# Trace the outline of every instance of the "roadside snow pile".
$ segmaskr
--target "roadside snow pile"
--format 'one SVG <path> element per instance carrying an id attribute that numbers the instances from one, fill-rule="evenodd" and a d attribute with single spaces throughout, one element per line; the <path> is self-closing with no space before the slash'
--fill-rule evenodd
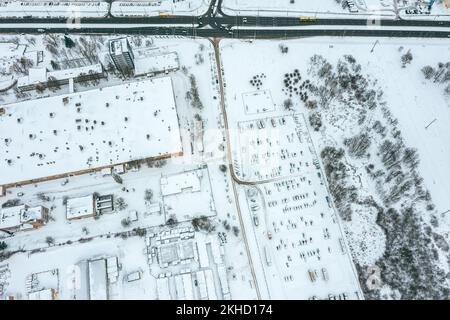
<path id="1" fill-rule="evenodd" d="M 118 17 L 123 16 L 154 16 L 171 14 L 172 15 L 186 15 L 199 16 L 206 12 L 208 8 L 208 1 L 200 0 L 180 0 L 176 1 L 170 0 L 161 0 L 157 1 L 113 1 L 111 7 L 111 14 Z"/>
<path id="2" fill-rule="evenodd" d="M 100 1 L 0 1 L 0 17 L 5 18 L 62 18 L 89 17 L 103 17 L 107 15 L 109 6 L 108 2 Z"/>

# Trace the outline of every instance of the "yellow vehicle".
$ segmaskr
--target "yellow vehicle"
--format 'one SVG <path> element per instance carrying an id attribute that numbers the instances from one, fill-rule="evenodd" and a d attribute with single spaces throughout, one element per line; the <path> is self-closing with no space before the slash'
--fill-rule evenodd
<path id="1" fill-rule="evenodd" d="M 319 19 L 315 17 L 300 17 L 299 19 L 303 22 L 309 21 L 314 22 L 318 21 Z"/>
<path id="2" fill-rule="evenodd" d="M 159 17 L 163 18 L 171 16 L 170 15 L 170 14 L 165 12 L 161 12 L 160 14 L 159 12 Z"/>

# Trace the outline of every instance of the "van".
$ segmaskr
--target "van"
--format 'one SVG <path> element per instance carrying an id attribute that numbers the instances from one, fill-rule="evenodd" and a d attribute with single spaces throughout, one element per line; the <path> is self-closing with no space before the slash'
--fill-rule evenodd
<path id="1" fill-rule="evenodd" d="M 315 282 L 317 277 L 316 272 L 313 270 L 309 270 L 308 273 L 309 277 L 311 282 Z"/>
<path id="2" fill-rule="evenodd" d="M 329 279 L 329 277 L 328 272 L 326 268 L 322 268 L 322 274 L 324 281 L 328 281 Z"/>
<path id="3" fill-rule="evenodd" d="M 260 226 L 259 225 L 259 219 L 257 215 L 255 215 L 257 214 L 253 215 L 253 222 L 256 227 Z"/>

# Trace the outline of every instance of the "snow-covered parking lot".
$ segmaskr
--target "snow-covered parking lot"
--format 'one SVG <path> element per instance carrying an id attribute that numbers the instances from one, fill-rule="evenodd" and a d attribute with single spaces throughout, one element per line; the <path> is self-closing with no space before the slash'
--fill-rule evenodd
<path id="1" fill-rule="evenodd" d="M 159 0 L 157 1 L 116 1 L 112 2 L 111 10 L 111 14 L 116 17 L 137 16 L 142 16 L 147 17 L 163 15 L 176 15 L 199 16 L 205 13 L 210 3 L 206 0 Z"/>
<path id="2" fill-rule="evenodd" d="M 365 39 L 311 38 L 291 41 L 248 41 L 226 40 L 221 42 L 227 108 L 236 174 L 239 174 L 239 124 L 248 107 L 241 96 L 247 92 L 269 90 L 276 108 L 245 116 L 257 123 L 262 119 L 299 112 L 305 115 L 315 148 L 345 231 L 358 272 L 367 282 L 361 282 L 366 297 L 411 297 L 441 296 L 447 280 L 441 280 L 438 269 L 448 272 L 447 256 L 448 226 L 448 198 L 450 175 L 446 164 L 450 158 L 446 131 L 450 124 L 448 87 L 449 41 L 414 39 Z M 410 278 L 410 263 L 396 264 L 396 255 L 410 240 L 410 233 L 402 232 L 406 227 L 419 234 L 413 245 L 416 253 L 424 248 L 414 267 L 426 269 L 427 280 Z M 259 158 L 264 160 L 264 144 L 275 140 L 276 135 L 262 133 L 255 136 Z M 414 285 L 421 281 L 428 286 L 426 290 L 414 292 Z M 384 268 L 381 278 L 371 271 L 380 267 Z M 339 86 L 346 86 L 346 78 L 354 84 L 345 90 Z M 393 218 L 406 219 L 399 223 L 392 223 Z M 263 124 L 256 130 L 269 132 Z M 434 251 L 439 258 L 435 260 L 430 253 Z M 257 157 L 250 154 L 248 159 L 255 161 Z M 266 146 L 268 157 L 273 150 Z M 254 79 L 263 73 L 263 79 Z"/>
<path id="3" fill-rule="evenodd" d="M 222 6 L 223 12 L 230 15 L 250 15 L 273 16 L 309 16 L 327 18 L 362 18 L 375 15 L 390 17 L 395 17 L 393 0 L 364 0 L 348 1 L 353 4 L 347 7 L 342 4 L 347 1 L 325 0 L 318 1 L 300 0 L 293 1 L 287 0 L 278 1 L 264 0 L 224 0 Z"/>
<path id="4" fill-rule="evenodd" d="M 0 1 L 0 18 L 25 18 L 29 17 L 42 18 L 70 18 L 93 17 L 104 17 L 108 14 L 109 4 L 104 1 L 53 1 L 47 1 L 40 0 L 36 1 Z"/>

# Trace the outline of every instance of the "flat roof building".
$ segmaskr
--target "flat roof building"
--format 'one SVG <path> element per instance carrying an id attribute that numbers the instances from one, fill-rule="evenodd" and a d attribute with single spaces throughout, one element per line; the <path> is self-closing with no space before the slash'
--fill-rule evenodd
<path id="1" fill-rule="evenodd" d="M 161 278 L 157 278 L 156 280 L 157 290 L 158 299 L 161 300 L 171 300 L 171 296 L 169 286 L 169 278 L 165 277 Z"/>
<path id="2" fill-rule="evenodd" d="M 71 198 L 67 200 L 66 209 L 66 218 L 69 220 L 80 219 L 90 217 L 95 217 L 94 198 L 93 194 L 88 196 L 81 197 L 75 198 Z"/>
<path id="3" fill-rule="evenodd" d="M 191 171 L 185 172 L 169 176 L 161 177 L 160 183 L 161 185 L 161 192 L 163 196 L 167 196 L 182 193 L 183 191 L 188 189 L 192 192 L 199 192 L 201 189 L 201 178 L 204 172 L 200 170 L 193 170 Z"/>
<path id="4" fill-rule="evenodd" d="M 28 296 L 29 300 L 56 300 L 57 297 L 56 290 L 52 288 L 48 289 L 44 289 L 42 290 L 29 293 Z"/>
<path id="5" fill-rule="evenodd" d="M 0 209 L 0 230 L 8 231 L 13 232 L 21 230 L 27 230 L 36 229 L 40 227 L 44 224 L 48 214 L 48 209 L 42 206 L 30 207 L 26 205 L 13 206 L 15 207 L 4 208 Z"/>
<path id="6" fill-rule="evenodd" d="M 166 221 L 170 217 L 175 217 L 179 222 L 191 220 L 202 215 L 208 217 L 214 216 L 217 214 L 214 201 L 209 173 L 207 166 L 202 166 L 197 169 L 169 175 L 161 176 L 160 182 L 161 192 L 163 199 L 164 210 Z M 190 207 L 186 207 L 185 203 L 190 203 Z"/>
<path id="7" fill-rule="evenodd" d="M 179 70 L 179 61 L 178 56 L 176 52 L 168 52 L 170 53 L 152 54 L 142 54 L 134 60 L 135 68 L 135 75 L 155 74 L 164 73 L 175 71 Z"/>
<path id="8" fill-rule="evenodd" d="M 107 268 L 106 260 L 102 258 L 102 259 L 93 260 L 89 261 L 89 294 L 90 300 L 107 300 L 108 298 Z"/>
<path id="9" fill-rule="evenodd" d="M 137 160 L 148 159 L 159 159 L 182 155 L 182 148 L 178 118 L 171 78 L 163 77 L 76 93 L 20 102 L 3 106 L 5 114 L 0 116 L 0 140 L 2 144 L 0 151 L 0 186 L 10 187 L 16 185 L 37 182 L 90 172 Z"/>
<path id="10" fill-rule="evenodd" d="M 76 82 L 81 82 L 107 77 L 103 67 L 101 63 L 75 68 L 53 71 L 49 71 L 45 68 L 30 68 L 28 75 L 18 78 L 17 84 L 18 90 L 24 91 L 36 89 L 39 84 L 45 87 L 49 87 L 52 85 L 64 85 L 68 84 L 70 79 L 72 79 Z"/>

